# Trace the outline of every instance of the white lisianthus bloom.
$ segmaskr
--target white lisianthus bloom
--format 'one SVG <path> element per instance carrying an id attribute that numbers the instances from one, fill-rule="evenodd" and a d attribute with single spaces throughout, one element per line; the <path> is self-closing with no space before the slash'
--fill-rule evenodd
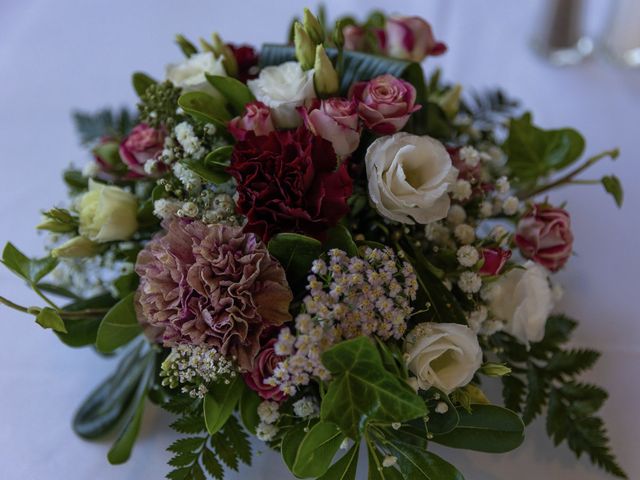
<path id="1" fill-rule="evenodd" d="M 275 125 L 280 128 L 294 128 L 302 123 L 302 118 L 296 109 L 316 97 L 313 76 L 314 70 L 303 71 L 299 63 L 291 60 L 280 65 L 266 67 L 261 70 L 258 78 L 246 82 L 249 88 L 258 101 L 262 102 L 270 108 Z"/>
<path id="2" fill-rule="evenodd" d="M 409 370 L 415 375 L 418 387 L 424 390 L 435 387 L 448 394 L 457 388 L 468 384 L 482 363 L 482 351 L 476 335 L 471 329 L 464 325 L 449 323 L 434 323 L 428 322 L 419 324 L 408 334 L 405 346 L 406 359 Z"/>
<path id="3" fill-rule="evenodd" d="M 458 172 L 444 146 L 438 141 L 428 136 L 418 136 L 403 132 L 379 138 L 370 145 L 365 156 L 370 198 L 378 212 L 386 218 L 403 223 L 412 224 L 416 223 L 427 224 L 445 218 L 449 212 L 450 202 L 448 191 L 450 186 L 456 179 Z"/>
<path id="4" fill-rule="evenodd" d="M 193 55 L 182 62 L 177 64 L 171 64 L 166 67 L 166 78 L 174 85 L 183 89 L 184 92 L 190 92 L 194 91 L 207 93 L 219 97 L 220 95 L 216 89 L 207 81 L 205 74 L 221 76 L 227 76 L 223 63 L 222 57 L 216 58 L 212 52 L 205 52 Z"/>
<path id="5" fill-rule="evenodd" d="M 491 285 L 485 296 L 489 304 L 489 309 L 493 317 L 504 322 L 505 326 L 504 330 L 512 335 L 525 344 L 540 341 L 543 337 L 547 319 L 553 308 L 553 295 L 549 284 L 547 270 L 537 264 L 529 261 L 524 264 L 525 269 L 513 269 Z"/>
<path id="6" fill-rule="evenodd" d="M 79 233 L 94 242 L 100 243 L 128 239 L 138 230 L 137 213 L 137 200 L 134 195 L 118 187 L 105 185 L 89 179 L 89 191 L 81 197 L 78 205 L 79 219 Z"/>

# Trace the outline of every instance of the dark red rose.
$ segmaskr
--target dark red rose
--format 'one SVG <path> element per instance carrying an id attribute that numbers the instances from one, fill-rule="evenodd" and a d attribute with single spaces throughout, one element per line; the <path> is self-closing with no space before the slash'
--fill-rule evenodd
<path id="1" fill-rule="evenodd" d="M 565 265 L 572 253 L 573 238 L 569 214 L 566 210 L 543 204 L 535 204 L 528 213 L 521 218 L 516 230 L 515 241 L 524 256 L 533 260 L 551 271 L 555 272 Z"/>
<path id="2" fill-rule="evenodd" d="M 262 399 L 280 402 L 286 398 L 286 394 L 280 390 L 278 385 L 273 386 L 265 384 L 265 380 L 272 377 L 274 370 L 277 365 L 284 357 L 279 356 L 275 353 L 274 346 L 277 340 L 273 338 L 264 346 L 257 356 L 255 360 L 253 369 L 243 375 L 245 382 L 250 389 L 255 391 Z"/>
<path id="3" fill-rule="evenodd" d="M 254 48 L 249 45 L 235 45 L 230 43 L 227 44 L 234 54 L 238 67 L 238 79 L 243 82 L 245 82 L 250 79 L 256 78 L 258 71 L 258 56 Z"/>
<path id="4" fill-rule="evenodd" d="M 479 272 L 480 275 L 486 275 L 491 276 L 498 275 L 512 254 L 510 250 L 505 250 L 498 248 L 483 248 L 481 252 L 484 262 Z"/>
<path id="5" fill-rule="evenodd" d="M 346 162 L 340 164 L 330 142 L 314 135 L 303 126 L 295 130 L 281 130 L 272 132 L 265 136 L 257 136 L 249 131 L 244 141 L 236 142 L 228 172 L 236 179 L 238 196 L 237 205 L 239 212 L 247 216 L 246 232 L 254 232 L 267 241 L 276 234 L 282 232 L 296 232 L 322 239 L 328 229 L 334 226 L 348 211 L 347 200 L 352 192 L 352 181 L 348 173 Z"/>

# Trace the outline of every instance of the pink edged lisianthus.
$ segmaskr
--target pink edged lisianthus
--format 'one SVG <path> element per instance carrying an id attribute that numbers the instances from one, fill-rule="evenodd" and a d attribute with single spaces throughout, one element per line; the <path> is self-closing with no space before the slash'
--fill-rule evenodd
<path id="1" fill-rule="evenodd" d="M 245 140 L 248 132 L 252 132 L 257 136 L 267 135 L 271 132 L 275 130 L 272 119 L 271 110 L 263 103 L 259 101 L 249 102 L 245 107 L 244 115 L 236 117 L 230 121 L 228 127 L 230 132 L 235 139 L 240 141 Z"/>
<path id="2" fill-rule="evenodd" d="M 280 402 L 288 396 L 280 389 L 278 384 L 269 384 L 264 382 L 273 376 L 275 367 L 285 358 L 275 353 L 276 338 L 272 338 L 264 346 L 257 356 L 252 370 L 244 374 L 244 378 L 245 382 L 249 388 L 257 393 L 264 400 L 268 400 Z"/>
<path id="3" fill-rule="evenodd" d="M 573 237 L 569 213 L 564 209 L 542 204 L 535 204 L 521 219 L 516 229 L 515 241 L 524 257 L 529 258 L 551 271 L 555 272 L 565 265 L 572 253 Z"/>
<path id="4" fill-rule="evenodd" d="M 391 57 L 408 60 L 416 62 L 420 62 L 428 56 L 437 56 L 446 52 L 447 46 L 443 43 L 436 40 L 432 31 L 430 24 L 420 17 L 414 16 L 392 16 L 387 19 L 385 26 L 383 38 L 383 49 Z"/>
<path id="5" fill-rule="evenodd" d="M 335 97 L 320 101 L 316 99 L 309 109 L 299 108 L 305 125 L 313 134 L 331 142 L 336 154 L 342 157 L 347 156 L 357 149 L 360 141 L 360 125 L 357 108 L 357 103 L 352 99 L 339 98 Z"/>
<path id="6" fill-rule="evenodd" d="M 154 128 L 144 123 L 135 126 L 130 133 L 122 141 L 119 148 L 120 157 L 128 168 L 130 172 L 136 176 L 149 176 L 152 170 L 157 173 L 163 173 L 166 169 L 163 163 L 157 162 L 153 165 L 145 166 L 148 162 L 153 162 L 157 161 L 163 149 L 166 134 L 163 130 Z M 153 167 L 151 170 L 149 166 Z"/>
<path id="7" fill-rule="evenodd" d="M 351 88 L 350 97 L 358 102 L 358 113 L 367 128 L 379 134 L 388 135 L 398 132 L 406 125 L 411 114 L 419 110 L 422 106 L 416 103 L 417 92 L 412 84 L 389 74 L 384 74 L 369 81 L 355 83 Z"/>
<path id="8" fill-rule="evenodd" d="M 288 306 L 293 298 L 282 266 L 270 256 L 264 243 L 254 234 L 242 232 L 242 227 L 219 225 L 206 225 L 201 222 L 174 218 L 163 223 L 164 231 L 151 240 L 139 254 L 135 269 L 140 278 L 140 284 L 136 293 L 135 303 L 138 319 L 150 339 L 168 346 L 180 344 L 203 345 L 213 348 L 226 357 L 235 360 L 241 371 L 250 371 L 261 348 L 261 336 L 266 329 L 279 326 L 291 319 Z"/>

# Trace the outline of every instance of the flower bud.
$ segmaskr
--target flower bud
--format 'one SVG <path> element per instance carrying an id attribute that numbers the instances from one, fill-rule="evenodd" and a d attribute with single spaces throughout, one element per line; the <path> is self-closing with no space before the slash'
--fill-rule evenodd
<path id="1" fill-rule="evenodd" d="M 196 47 L 188 40 L 182 35 L 178 34 L 175 39 L 176 42 L 185 56 L 189 57 L 197 53 L 198 53 Z"/>
<path id="2" fill-rule="evenodd" d="M 439 98 L 437 102 L 438 104 L 449 118 L 453 118 L 458 113 L 460 105 L 460 98 L 462 90 L 462 86 L 459 84 L 457 84 L 448 90 Z"/>
<path id="3" fill-rule="evenodd" d="M 303 22 L 304 28 L 309 37 L 316 45 L 323 43 L 325 35 L 323 26 L 320 23 L 318 19 L 308 8 L 304 8 Z"/>
<path id="4" fill-rule="evenodd" d="M 294 41 L 296 57 L 303 70 L 307 71 L 313 68 L 315 59 L 315 53 L 314 49 L 315 45 L 312 41 L 301 23 L 296 22 L 294 26 Z"/>
<path id="5" fill-rule="evenodd" d="M 506 365 L 502 364 L 494 363 L 486 363 L 481 367 L 480 372 L 485 375 L 494 377 L 498 377 L 507 375 L 511 373 L 512 369 Z"/>
<path id="6" fill-rule="evenodd" d="M 322 97 L 332 96 L 338 93 L 339 89 L 339 80 L 338 75 L 331 61 L 327 55 L 325 49 L 321 44 L 316 47 L 314 74 L 314 83 L 317 94 Z"/>
<path id="7" fill-rule="evenodd" d="M 76 236 L 51 251 L 51 255 L 56 258 L 77 258 L 93 256 L 98 253 L 101 249 L 100 245 L 83 236 Z"/>
<path id="8" fill-rule="evenodd" d="M 217 56 L 222 57 L 222 62 L 226 72 L 230 76 L 236 77 L 238 72 L 238 65 L 234 54 L 231 48 L 226 44 L 225 44 L 217 33 L 212 34 L 213 47 Z"/>

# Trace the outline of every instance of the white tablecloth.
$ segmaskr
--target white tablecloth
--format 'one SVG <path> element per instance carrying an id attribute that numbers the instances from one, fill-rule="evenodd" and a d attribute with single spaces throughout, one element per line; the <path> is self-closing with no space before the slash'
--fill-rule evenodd
<path id="1" fill-rule="evenodd" d="M 542 3 L 487 0 L 482 2 L 440 1 L 334 1 L 327 1 L 332 16 L 344 12 L 365 13 L 373 6 L 424 16 L 431 21 L 438 37 L 449 44 L 449 54 L 426 64 L 427 71 L 440 64 L 447 78 L 471 87 L 502 86 L 534 110 L 536 119 L 542 126 L 576 126 L 588 139 L 587 154 L 618 146 L 623 150 L 617 163 L 602 162 L 589 175 L 594 177 L 614 170 L 626 186 L 625 207 L 620 211 L 599 188 L 569 188 L 552 198 L 566 198 L 574 221 L 576 256 L 560 276 L 567 290 L 561 308 L 583 322 L 575 335 L 576 343 L 600 348 L 605 355 L 589 378 L 610 390 L 611 397 L 603 411 L 616 452 L 631 478 L 640 478 L 640 414 L 637 409 L 640 392 L 640 318 L 638 306 L 640 190 L 636 187 L 640 169 L 637 156 L 640 73 L 621 70 L 599 57 L 575 69 L 555 69 L 533 55 L 529 45 L 537 29 L 536 15 Z M 69 117 L 70 108 L 92 110 L 107 106 L 132 105 L 136 99 L 130 85 L 130 74 L 138 69 L 161 77 L 164 64 L 182 56 L 172 43 L 174 33 L 181 32 L 194 39 L 217 29 L 225 39 L 255 43 L 282 40 L 292 15 L 301 13 L 303 2 L 266 1 L 146 0 L 73 1 L 69 0 L 1 0 L 0 13 L 0 240 L 10 240 L 32 255 L 41 253 L 41 239 L 33 228 L 39 220 L 39 211 L 65 198 L 59 172 L 71 162 L 82 164 L 88 157 L 79 146 Z M 111 361 L 99 358 L 88 349 L 76 351 L 64 347 L 52 334 L 37 327 L 29 317 L 3 308 L 0 313 L 0 479 L 134 480 L 162 478 L 166 470 L 166 447 L 172 440 L 167 415 L 150 406 L 145 413 L 144 424 L 131 460 L 125 466 L 109 467 L 105 457 L 110 442 L 87 443 L 74 436 L 69 425 L 75 408 L 88 392 L 114 367 Z M 541 422 L 534 423 L 523 446 L 510 454 L 495 456 L 436 449 L 460 468 L 469 480 L 561 478 L 587 480 L 608 478 L 584 460 L 577 462 L 566 448 L 553 449 Z M 254 468 L 227 478 L 290 479 L 278 456 L 256 442 L 256 449 L 266 452 L 256 456 Z M 0 270 L 0 293 L 25 304 L 38 302 L 14 277 Z M 600 28 L 605 17 L 601 9 L 591 15 L 590 26 Z"/>

